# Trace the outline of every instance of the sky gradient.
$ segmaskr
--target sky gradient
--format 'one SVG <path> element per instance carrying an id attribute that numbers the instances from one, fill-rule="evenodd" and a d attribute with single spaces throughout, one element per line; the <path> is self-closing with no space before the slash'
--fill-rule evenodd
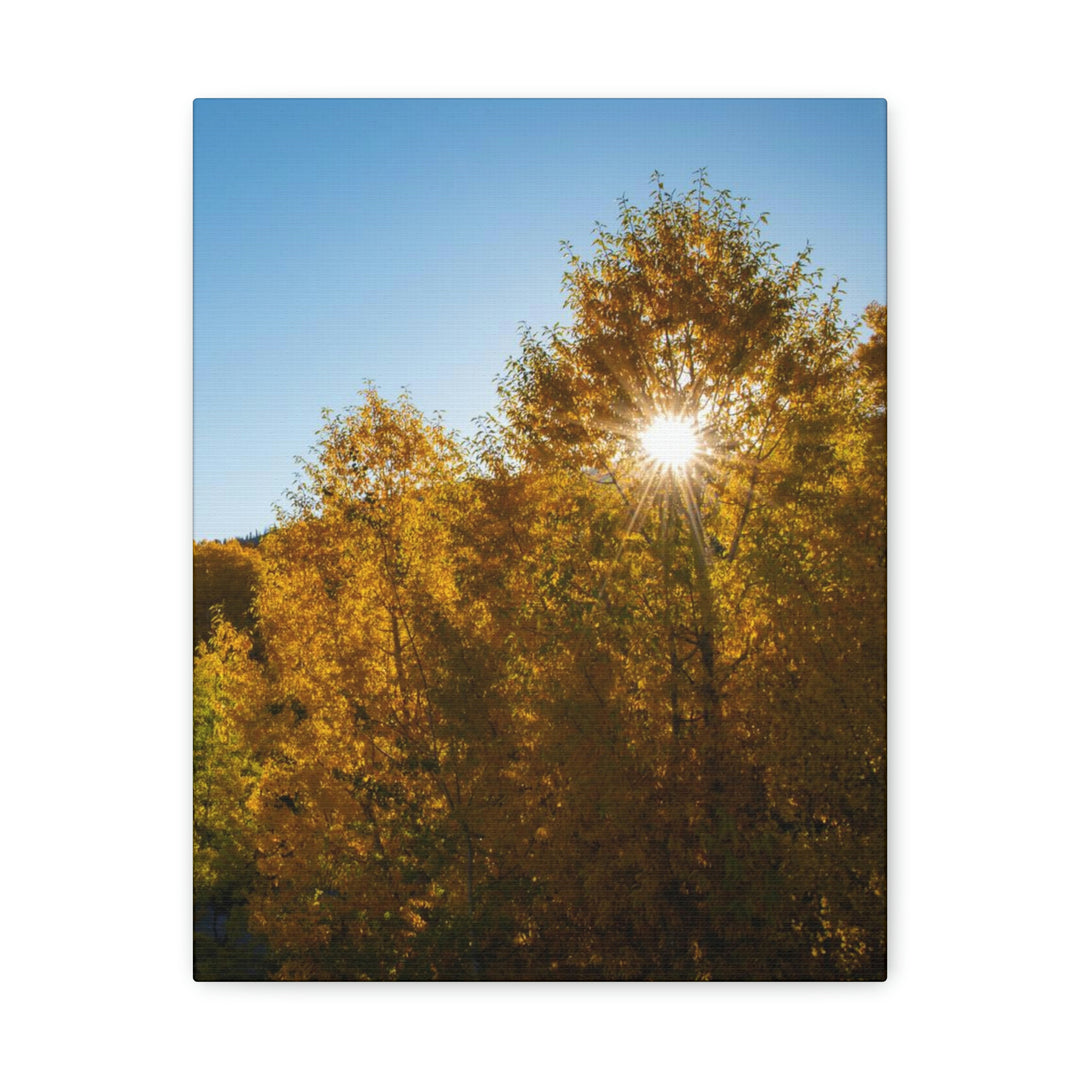
<path id="1" fill-rule="evenodd" d="M 885 302 L 886 103 L 880 99 L 790 100 L 345 100 L 199 99 L 194 107 L 194 538 L 222 539 L 265 529 L 314 443 L 324 406 L 338 413 L 352 404 L 366 379 L 391 398 L 407 387 L 419 408 L 465 434 L 475 417 L 495 408 L 495 382 L 519 344 L 521 323 L 538 328 L 563 320 L 560 240 L 586 252 L 597 221 L 614 226 L 620 196 L 646 205 L 653 171 L 662 173 L 667 188 L 683 192 L 701 167 L 715 186 L 749 198 L 751 211 L 770 213 L 765 235 L 789 259 L 809 241 L 827 283 L 845 278 L 845 313 L 854 321 L 871 300 Z"/>

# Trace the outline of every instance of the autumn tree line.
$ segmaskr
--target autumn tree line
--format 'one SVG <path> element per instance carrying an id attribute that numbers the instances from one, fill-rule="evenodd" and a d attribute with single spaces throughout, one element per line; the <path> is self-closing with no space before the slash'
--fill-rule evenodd
<path id="1" fill-rule="evenodd" d="M 684 196 L 656 187 L 644 210 L 623 202 L 616 229 L 600 229 L 588 257 L 568 251 L 564 285 L 571 325 L 527 336 L 500 384 L 500 409 L 466 440 L 425 419 L 406 396 L 389 402 L 371 388 L 325 424 L 277 526 L 255 546 L 196 544 L 197 609 L 195 672 L 195 822 L 196 978 L 403 979 L 882 979 L 885 971 L 885 308 L 871 305 L 863 343 L 804 252 L 786 264 L 744 204 L 700 177 Z M 644 452 L 642 434 L 657 416 L 682 417 L 696 440 L 689 460 L 674 466 Z"/>

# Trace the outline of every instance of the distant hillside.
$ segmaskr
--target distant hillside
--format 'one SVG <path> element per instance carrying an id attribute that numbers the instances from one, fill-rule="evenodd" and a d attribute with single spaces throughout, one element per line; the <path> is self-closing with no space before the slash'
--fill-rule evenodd
<path id="1" fill-rule="evenodd" d="M 247 534 L 243 537 L 234 538 L 242 547 L 258 547 L 261 541 L 272 532 L 275 531 L 273 525 L 261 531 Z"/>
<path id="2" fill-rule="evenodd" d="M 276 530 L 276 526 L 270 526 L 260 531 L 251 532 L 242 537 L 231 537 L 224 539 L 216 538 L 212 540 L 196 541 L 197 544 L 207 544 L 214 543 L 222 545 L 230 543 L 236 543 L 244 547 L 256 547 L 269 535 Z"/>

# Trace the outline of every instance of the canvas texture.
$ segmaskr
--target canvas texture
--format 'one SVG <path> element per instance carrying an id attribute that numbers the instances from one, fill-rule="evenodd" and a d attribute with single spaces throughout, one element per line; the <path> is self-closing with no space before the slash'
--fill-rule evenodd
<path id="1" fill-rule="evenodd" d="M 885 106 L 883 102 L 296 102 L 195 102 L 194 960 L 196 980 L 491 980 L 882 981 L 886 975 L 886 506 Z M 600 224 L 586 212 L 604 186 Z M 732 194 L 749 177 L 764 191 Z"/>

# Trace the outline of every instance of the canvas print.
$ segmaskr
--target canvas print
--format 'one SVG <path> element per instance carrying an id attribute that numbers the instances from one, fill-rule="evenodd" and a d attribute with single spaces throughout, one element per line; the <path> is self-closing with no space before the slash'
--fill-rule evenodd
<path id="1" fill-rule="evenodd" d="M 194 972 L 196 980 L 493 980 L 879 981 L 886 977 L 886 490 L 885 102 L 877 100 L 203 100 L 194 103 Z"/>

